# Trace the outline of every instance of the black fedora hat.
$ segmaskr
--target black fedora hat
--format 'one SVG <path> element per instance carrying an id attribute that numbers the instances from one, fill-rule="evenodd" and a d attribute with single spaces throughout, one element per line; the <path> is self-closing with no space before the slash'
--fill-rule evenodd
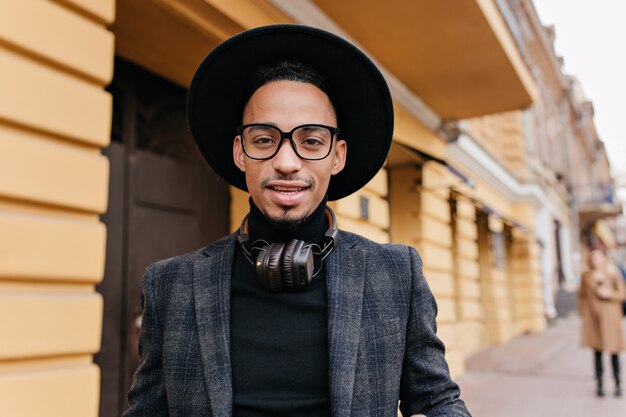
<path id="1" fill-rule="evenodd" d="M 331 179 L 328 192 L 329 199 L 334 200 L 344 197 L 356 191 L 372 179 L 384 163 L 391 144 L 393 129 L 393 104 L 389 90 L 383 76 L 373 62 L 362 52 L 346 40 L 323 30 L 301 25 L 271 25 L 248 30 L 227 40 L 212 50 L 199 66 L 191 83 L 188 96 L 188 120 L 191 131 L 198 148 L 215 172 L 232 185 L 247 191 L 244 173 L 235 166 L 232 155 L 232 148 L 237 126 L 241 123 L 244 101 L 251 75 L 260 67 L 288 60 L 298 61 L 316 70 L 327 79 L 341 130 L 340 138 L 347 142 L 348 148 L 345 168 Z"/>

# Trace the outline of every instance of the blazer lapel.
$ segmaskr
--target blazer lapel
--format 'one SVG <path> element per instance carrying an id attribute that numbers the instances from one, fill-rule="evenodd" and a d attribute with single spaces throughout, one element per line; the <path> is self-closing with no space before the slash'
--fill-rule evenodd
<path id="1" fill-rule="evenodd" d="M 213 417 L 230 417 L 232 413 L 232 383 L 230 349 L 230 297 L 231 275 L 235 244 L 235 239 L 232 235 L 203 250 L 206 257 L 195 261 L 193 275 L 194 298 L 197 328 L 198 332 L 205 379 Z"/>
<path id="2" fill-rule="evenodd" d="M 364 281 L 364 277 L 366 272 L 365 257 L 362 250 L 355 248 L 350 239 L 343 235 L 344 239 L 339 239 L 335 252 L 328 257 L 327 262 L 328 325 L 329 351 L 329 364 L 331 413 L 333 417 L 345 417 L 349 416 L 351 408 L 355 374 L 355 368 L 360 335 Z"/>

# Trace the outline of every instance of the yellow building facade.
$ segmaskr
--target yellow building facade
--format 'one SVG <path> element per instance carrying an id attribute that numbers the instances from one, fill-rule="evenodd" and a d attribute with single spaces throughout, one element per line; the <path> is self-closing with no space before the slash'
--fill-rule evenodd
<path id="1" fill-rule="evenodd" d="M 96 416 L 98 411 L 100 373 L 91 356 L 100 349 L 103 299 L 94 289 L 103 276 L 106 230 L 99 217 L 107 208 L 108 161 L 99 151 L 109 143 L 111 116 L 111 96 L 103 89 L 111 80 L 113 72 L 114 36 L 106 27 L 113 21 L 115 2 L 69 0 L 65 2 L 25 1 L 1 2 L 0 11 L 0 414 L 8 416 Z"/>
<path id="2" fill-rule="evenodd" d="M 117 109 L 113 102 L 117 91 L 108 87 L 114 78 L 114 59 L 126 61 L 185 89 L 198 63 L 213 46 L 244 29 L 271 23 L 304 23 L 332 30 L 353 40 L 379 62 L 391 86 L 396 108 L 394 143 L 385 167 L 358 193 L 332 204 L 337 213 L 339 226 L 382 243 L 404 243 L 415 247 L 423 258 L 425 274 L 439 306 L 438 327 L 454 377 L 463 374 L 465 358 L 480 349 L 509 340 L 517 334 L 544 329 L 539 253 L 532 203 L 512 200 L 494 185 L 474 175 L 477 170 L 450 157 L 449 144 L 456 136 L 447 122 L 530 106 L 536 96 L 536 87 L 494 0 L 450 0 L 434 2 L 357 2 L 253 0 L 118 0 L 14 0 L 0 4 L 0 416 L 109 416 L 124 408 L 124 384 L 111 388 L 115 395 L 101 395 L 107 384 L 93 358 L 103 345 L 103 322 L 107 323 L 107 308 L 135 297 L 131 290 L 119 300 L 96 290 L 113 278 L 104 268 L 117 233 L 101 216 L 111 211 L 115 197 L 109 190 L 119 172 L 110 153 Z M 228 229 L 234 230 L 247 210 L 247 194 L 231 189 L 229 198 L 216 203 L 228 207 Z M 492 122 L 521 150 L 520 121 L 512 118 Z M 494 160 L 519 158 L 514 147 L 488 149 Z M 476 120 L 465 127 L 479 141 L 489 141 Z M 113 317 L 128 334 L 138 316 Z M 124 169 L 132 170 L 134 154 L 130 154 Z M 123 221 L 131 224 L 137 219 L 129 214 Z M 503 168 L 509 171 L 519 169 L 514 164 Z M 128 186 L 141 188 L 141 180 Z M 437 49 L 423 40 L 437 42 Z"/>

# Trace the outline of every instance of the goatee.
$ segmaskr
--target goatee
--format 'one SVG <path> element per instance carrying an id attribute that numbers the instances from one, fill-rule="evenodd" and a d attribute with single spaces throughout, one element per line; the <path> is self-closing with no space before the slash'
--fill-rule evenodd
<path id="1" fill-rule="evenodd" d="M 284 208 L 283 210 L 284 216 L 280 218 L 276 218 L 266 215 L 266 217 L 272 225 L 278 229 L 288 231 L 295 231 L 306 221 L 307 215 L 299 218 L 290 218 L 288 213 L 291 208 Z"/>

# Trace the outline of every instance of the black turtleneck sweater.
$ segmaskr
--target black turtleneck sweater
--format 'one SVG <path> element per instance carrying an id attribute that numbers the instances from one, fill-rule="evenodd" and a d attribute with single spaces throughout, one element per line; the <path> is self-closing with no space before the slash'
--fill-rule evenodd
<path id="1" fill-rule="evenodd" d="M 323 269 L 313 280 L 309 286 L 301 290 L 273 293 L 261 287 L 257 280 L 254 267 L 238 247 L 235 256 L 232 275 L 231 304 L 231 352 L 233 387 L 233 417 L 280 417 L 284 416 L 315 417 L 330 416 L 327 331 L 327 302 L 325 273 Z M 283 230 L 271 224 L 250 199 L 250 212 L 248 226 L 251 244 L 260 238 L 268 242 L 286 242 L 291 239 L 300 239 L 310 243 L 322 244 L 327 227 L 325 216 L 326 199 L 296 230 Z"/>

